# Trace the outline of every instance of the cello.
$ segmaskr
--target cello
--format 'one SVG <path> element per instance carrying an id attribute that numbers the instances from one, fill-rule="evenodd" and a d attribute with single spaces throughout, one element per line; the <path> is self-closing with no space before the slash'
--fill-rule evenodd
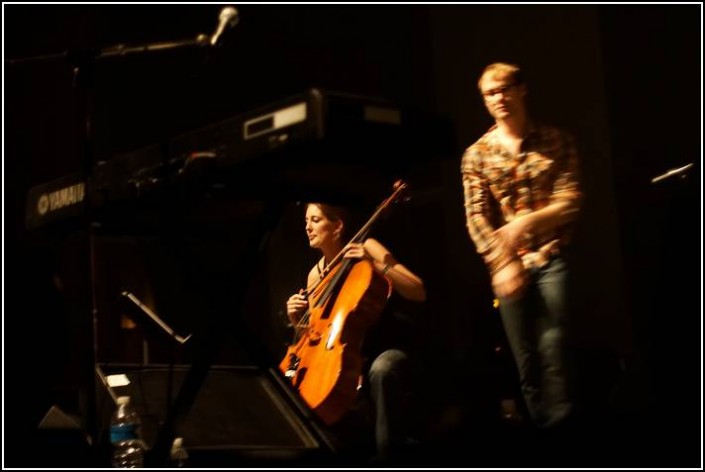
<path id="1" fill-rule="evenodd" d="M 334 424 L 351 408 L 357 398 L 364 362 L 361 351 L 366 332 L 377 322 L 392 292 L 392 285 L 387 276 L 377 273 L 369 260 L 344 259 L 346 245 L 323 270 L 317 281 L 305 290 L 309 300 L 309 308 L 295 326 L 294 340 L 279 365 L 280 370 L 310 407 L 325 424 Z M 348 243 L 362 243 L 376 220 L 408 190 L 408 185 L 402 181 L 397 181 L 391 196 L 384 200 L 370 218 Z"/>

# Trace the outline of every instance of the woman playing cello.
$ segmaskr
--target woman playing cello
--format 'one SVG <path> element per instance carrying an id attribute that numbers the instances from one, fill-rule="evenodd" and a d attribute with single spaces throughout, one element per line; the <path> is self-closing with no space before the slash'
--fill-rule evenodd
<path id="1" fill-rule="evenodd" d="M 397 260 L 391 252 L 377 240 L 368 238 L 361 242 L 347 244 L 346 234 L 350 220 L 348 212 L 343 208 L 321 203 L 310 203 L 306 205 L 305 228 L 310 246 L 320 251 L 322 256 L 308 274 L 307 287 L 313 286 L 325 276 L 330 263 L 342 252 L 344 259 L 367 260 L 377 273 L 385 277 L 393 289 L 391 302 L 396 294 L 407 301 L 422 302 L 427 298 L 423 280 Z M 363 346 L 366 376 L 363 390 L 368 393 L 374 409 L 374 426 L 377 455 L 380 460 L 390 460 L 404 442 L 407 434 L 403 426 L 409 414 L 405 409 L 410 387 L 410 370 L 408 354 L 393 343 L 380 342 L 381 337 L 374 332 L 391 316 L 387 309 L 380 317 L 379 326 L 373 327 Z M 296 326 L 312 304 L 311 295 L 302 290 L 287 300 L 287 314 L 291 322 Z"/>

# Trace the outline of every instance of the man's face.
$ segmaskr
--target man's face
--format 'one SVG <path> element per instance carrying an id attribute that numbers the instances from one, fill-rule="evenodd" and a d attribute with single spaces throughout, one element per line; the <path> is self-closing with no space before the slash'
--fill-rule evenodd
<path id="1" fill-rule="evenodd" d="M 511 79 L 505 75 L 495 74 L 484 77 L 481 83 L 481 92 L 483 96 L 485 105 L 492 117 L 496 120 L 500 120 L 509 118 L 523 111 L 525 106 L 524 100 L 526 93 L 526 87 L 522 84 L 516 85 L 512 83 Z"/>

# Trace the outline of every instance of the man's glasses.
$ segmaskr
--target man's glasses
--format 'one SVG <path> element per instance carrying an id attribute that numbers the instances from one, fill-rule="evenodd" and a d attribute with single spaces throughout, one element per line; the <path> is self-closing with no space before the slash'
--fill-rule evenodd
<path id="1" fill-rule="evenodd" d="M 490 98 L 495 95 L 499 94 L 506 95 L 512 87 L 513 87 L 517 84 L 509 84 L 503 86 L 494 88 L 486 91 L 483 91 L 482 94 L 485 98 Z"/>

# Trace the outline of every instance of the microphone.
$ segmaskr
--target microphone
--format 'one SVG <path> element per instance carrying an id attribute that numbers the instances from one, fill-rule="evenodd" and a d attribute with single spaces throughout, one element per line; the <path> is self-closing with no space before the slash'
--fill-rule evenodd
<path id="1" fill-rule="evenodd" d="M 234 27 L 239 21 L 239 15 L 237 10 L 233 6 L 229 6 L 223 8 L 220 13 L 219 18 L 219 22 L 215 33 L 211 36 L 210 41 L 211 46 L 217 46 L 220 36 L 224 33 L 227 28 Z"/>
<path id="2" fill-rule="evenodd" d="M 679 175 L 680 177 L 685 178 L 687 174 L 686 175 L 686 171 L 692 167 L 693 167 L 693 163 L 690 163 L 682 167 L 669 170 L 665 173 L 651 179 L 651 184 L 656 183 L 662 180 L 666 179 L 675 175 Z"/>

